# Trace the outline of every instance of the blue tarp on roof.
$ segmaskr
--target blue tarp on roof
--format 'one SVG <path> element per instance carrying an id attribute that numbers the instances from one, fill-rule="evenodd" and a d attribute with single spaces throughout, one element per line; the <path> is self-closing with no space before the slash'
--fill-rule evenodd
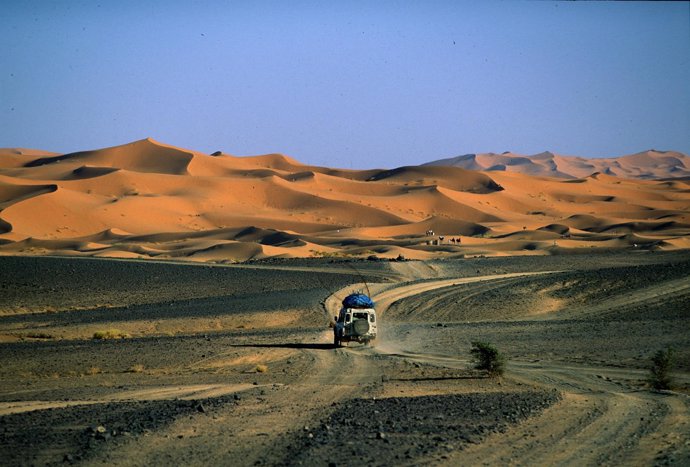
<path id="1" fill-rule="evenodd" d="M 345 308 L 374 308 L 374 302 L 367 295 L 359 293 L 355 293 L 348 296 L 341 302 Z"/>

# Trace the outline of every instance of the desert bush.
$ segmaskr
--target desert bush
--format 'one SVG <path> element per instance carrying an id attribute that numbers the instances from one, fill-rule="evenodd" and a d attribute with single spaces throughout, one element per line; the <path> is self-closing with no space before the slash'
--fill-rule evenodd
<path id="1" fill-rule="evenodd" d="M 260 364 L 255 367 L 255 371 L 259 373 L 264 373 L 268 371 L 268 367 L 267 366 L 263 364 Z"/>
<path id="2" fill-rule="evenodd" d="M 126 338 L 130 337 L 130 335 L 120 330 L 116 329 L 107 329 L 109 330 L 96 331 L 93 335 L 93 339 L 115 339 Z"/>
<path id="3" fill-rule="evenodd" d="M 673 356 L 674 352 L 670 347 L 665 350 L 658 350 L 652 358 L 652 365 L 650 369 L 650 374 L 648 380 L 652 387 L 657 390 L 670 389 L 672 382 L 670 373 L 673 366 Z"/>
<path id="4" fill-rule="evenodd" d="M 498 376 L 502 376 L 504 372 L 505 358 L 492 344 L 478 341 L 474 341 L 470 351 L 475 365 L 475 369 L 487 371 L 490 377 Z"/>
<path id="5" fill-rule="evenodd" d="M 98 367 L 92 367 L 88 369 L 87 369 L 85 373 L 87 375 L 92 375 L 101 374 L 102 372 L 102 370 Z"/>

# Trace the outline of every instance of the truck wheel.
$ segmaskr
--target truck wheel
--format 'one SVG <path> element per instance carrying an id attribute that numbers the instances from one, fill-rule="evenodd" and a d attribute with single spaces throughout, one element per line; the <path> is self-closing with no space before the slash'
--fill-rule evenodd
<path id="1" fill-rule="evenodd" d="M 334 347 L 339 347 L 341 344 L 336 333 L 334 333 L 334 344 L 333 342 Z"/>

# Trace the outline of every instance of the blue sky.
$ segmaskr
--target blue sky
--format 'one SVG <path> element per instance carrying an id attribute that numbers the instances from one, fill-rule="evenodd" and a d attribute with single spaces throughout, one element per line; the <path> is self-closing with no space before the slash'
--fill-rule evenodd
<path id="1" fill-rule="evenodd" d="M 113 146 L 150 136 L 165 143 L 207 152 L 219 150 L 238 155 L 283 152 L 305 163 L 350 168 L 390 167 L 413 164 L 466 153 L 511 151 L 531 155 L 545 150 L 588 157 L 616 156 L 650 149 L 690 151 L 690 3 L 595 2 L 319 1 L 33 1 L 5 0 L 0 7 L 0 147 L 28 147 L 64 152 Z"/>

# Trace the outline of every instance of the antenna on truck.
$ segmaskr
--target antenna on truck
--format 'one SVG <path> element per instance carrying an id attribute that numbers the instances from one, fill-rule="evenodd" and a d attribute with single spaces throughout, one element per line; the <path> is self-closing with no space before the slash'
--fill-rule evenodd
<path id="1" fill-rule="evenodd" d="M 359 270 L 356 269 L 352 264 L 348 262 L 349 263 L 345 263 L 346 265 L 355 271 L 360 278 L 364 284 L 366 288 L 367 294 L 368 297 L 371 298 L 371 294 L 366 280 Z"/>
<path id="2" fill-rule="evenodd" d="M 359 277 L 364 284 L 367 292 L 367 296 L 371 299 L 371 293 L 367 282 L 365 278 L 360 271 L 355 268 L 351 263 L 347 262 L 345 264 L 355 272 Z M 330 292 L 331 295 L 336 297 L 340 301 L 342 301 L 336 292 L 335 292 L 329 287 L 325 284 L 320 275 L 316 275 L 317 279 L 321 286 L 323 288 Z"/>

